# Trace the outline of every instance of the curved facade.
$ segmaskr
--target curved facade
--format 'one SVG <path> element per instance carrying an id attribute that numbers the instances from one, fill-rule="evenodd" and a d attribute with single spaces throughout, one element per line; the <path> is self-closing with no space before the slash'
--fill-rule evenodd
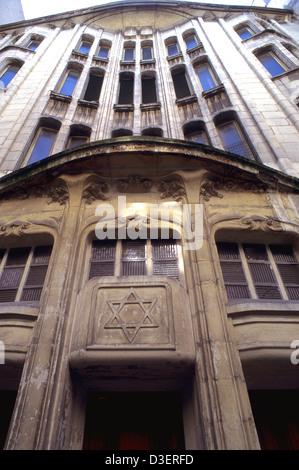
<path id="1" fill-rule="evenodd" d="M 298 19 L 291 10 L 215 6 L 186 2 L 131 2 L 116 3 L 0 27 L 0 340 L 4 350 L 0 362 L 0 392 L 5 409 L 11 409 L 1 433 L 2 446 L 7 449 L 193 449 L 247 449 L 296 447 L 299 420 L 292 411 L 292 434 L 286 404 L 292 407 L 298 385 L 297 356 L 299 293 L 298 257 L 299 163 L 298 151 L 299 43 Z M 282 411 L 271 424 L 265 410 L 266 404 Z M 287 430 L 278 438 L 276 427 Z M 130 420 L 123 409 L 130 408 Z"/>

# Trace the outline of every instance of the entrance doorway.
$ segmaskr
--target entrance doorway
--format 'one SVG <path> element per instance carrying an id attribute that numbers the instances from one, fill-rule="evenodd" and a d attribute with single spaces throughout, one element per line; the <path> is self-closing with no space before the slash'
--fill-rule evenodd
<path id="1" fill-rule="evenodd" d="M 163 392 L 159 393 L 153 392 L 149 393 L 143 392 L 134 393 L 124 392 L 120 393 L 89 393 L 87 403 L 85 429 L 83 449 L 88 450 L 184 450 L 184 440 L 181 397 L 179 393 Z"/>

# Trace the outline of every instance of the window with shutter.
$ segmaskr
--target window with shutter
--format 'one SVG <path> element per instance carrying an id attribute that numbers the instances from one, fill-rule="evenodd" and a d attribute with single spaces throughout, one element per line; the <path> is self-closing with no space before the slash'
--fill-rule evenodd
<path id="1" fill-rule="evenodd" d="M 116 242 L 112 240 L 113 241 L 103 241 L 97 240 L 93 242 L 92 246 L 91 261 L 90 266 L 89 279 L 104 276 L 114 276 L 115 263 Z"/>
<path id="2" fill-rule="evenodd" d="M 140 276 L 147 275 L 164 276 L 179 279 L 179 258 L 178 247 L 175 241 L 171 240 L 139 240 L 121 240 L 117 241 L 111 240 L 107 241 L 95 240 L 92 244 L 89 275 L 89 279 L 105 276 Z"/>
<path id="3" fill-rule="evenodd" d="M 122 248 L 122 276 L 131 276 L 146 275 L 146 240 L 141 240 L 131 241 L 127 240 L 123 241 Z"/>
<path id="4" fill-rule="evenodd" d="M 217 244 L 221 268 L 227 294 L 229 300 L 236 299 L 256 298 L 262 300 L 299 300 L 299 266 L 294 253 L 292 247 L 285 245 L 243 244 L 221 242 Z"/>
<path id="5" fill-rule="evenodd" d="M 0 261 L 2 256 L 4 265 L 0 275 L 0 302 L 31 301 L 39 301 L 41 294 L 47 270 L 52 249 L 52 246 L 41 246 L 33 248 L 29 247 L 13 248 L 6 250 L 0 250 Z"/>

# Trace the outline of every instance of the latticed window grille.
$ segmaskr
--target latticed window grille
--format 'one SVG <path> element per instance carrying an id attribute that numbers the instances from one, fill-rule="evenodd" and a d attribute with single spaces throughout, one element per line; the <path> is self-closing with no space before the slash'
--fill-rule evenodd
<path id="1" fill-rule="evenodd" d="M 164 276 L 179 279 L 178 256 L 178 248 L 176 242 L 172 240 L 141 240 L 108 241 L 95 240 L 92 244 L 89 279 L 105 276 L 130 276 L 151 275 Z"/>
<path id="2" fill-rule="evenodd" d="M 33 301 L 39 301 L 43 287 L 52 250 L 52 246 L 25 247 L 11 248 L 6 250 L 0 249 L 0 302 Z"/>
<path id="3" fill-rule="evenodd" d="M 227 294 L 229 300 L 238 299 L 247 299 L 252 298 L 264 300 L 299 300 L 299 266 L 293 250 L 291 246 L 285 245 L 243 244 L 220 242 L 217 245 L 223 277 L 226 288 Z"/>

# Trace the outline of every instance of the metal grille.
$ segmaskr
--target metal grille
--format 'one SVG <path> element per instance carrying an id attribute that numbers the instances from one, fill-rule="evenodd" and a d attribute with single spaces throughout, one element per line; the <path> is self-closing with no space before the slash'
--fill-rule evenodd
<path id="1" fill-rule="evenodd" d="M 25 267 L 30 251 L 30 247 L 25 247 L 23 248 L 13 248 L 9 250 L 5 266 L 2 272 L 0 280 L 0 302 L 14 302 L 16 297 Z"/>
<path id="2" fill-rule="evenodd" d="M 283 282 L 290 300 L 299 300 L 299 266 L 293 251 L 292 247 L 285 245 L 271 245 L 270 248 L 279 271 L 280 276 Z"/>
<path id="3" fill-rule="evenodd" d="M 105 241 L 95 240 L 92 245 L 91 262 L 90 266 L 89 279 L 105 276 L 113 276 L 114 274 L 115 265 L 116 243 L 115 241 Z"/>
<path id="4" fill-rule="evenodd" d="M 146 240 L 141 240 L 131 241 L 127 240 L 123 241 L 122 248 L 122 276 L 137 276 L 146 274 Z"/>
<path id="5" fill-rule="evenodd" d="M 122 275 L 125 276 L 134 276 L 145 275 L 146 273 L 146 263 L 144 259 L 144 261 L 138 260 L 133 261 L 123 260 L 122 263 Z"/>
<path id="6" fill-rule="evenodd" d="M 153 275 L 164 276 L 165 276 L 177 279 L 179 278 L 178 267 L 178 265 L 177 260 L 153 260 Z"/>

